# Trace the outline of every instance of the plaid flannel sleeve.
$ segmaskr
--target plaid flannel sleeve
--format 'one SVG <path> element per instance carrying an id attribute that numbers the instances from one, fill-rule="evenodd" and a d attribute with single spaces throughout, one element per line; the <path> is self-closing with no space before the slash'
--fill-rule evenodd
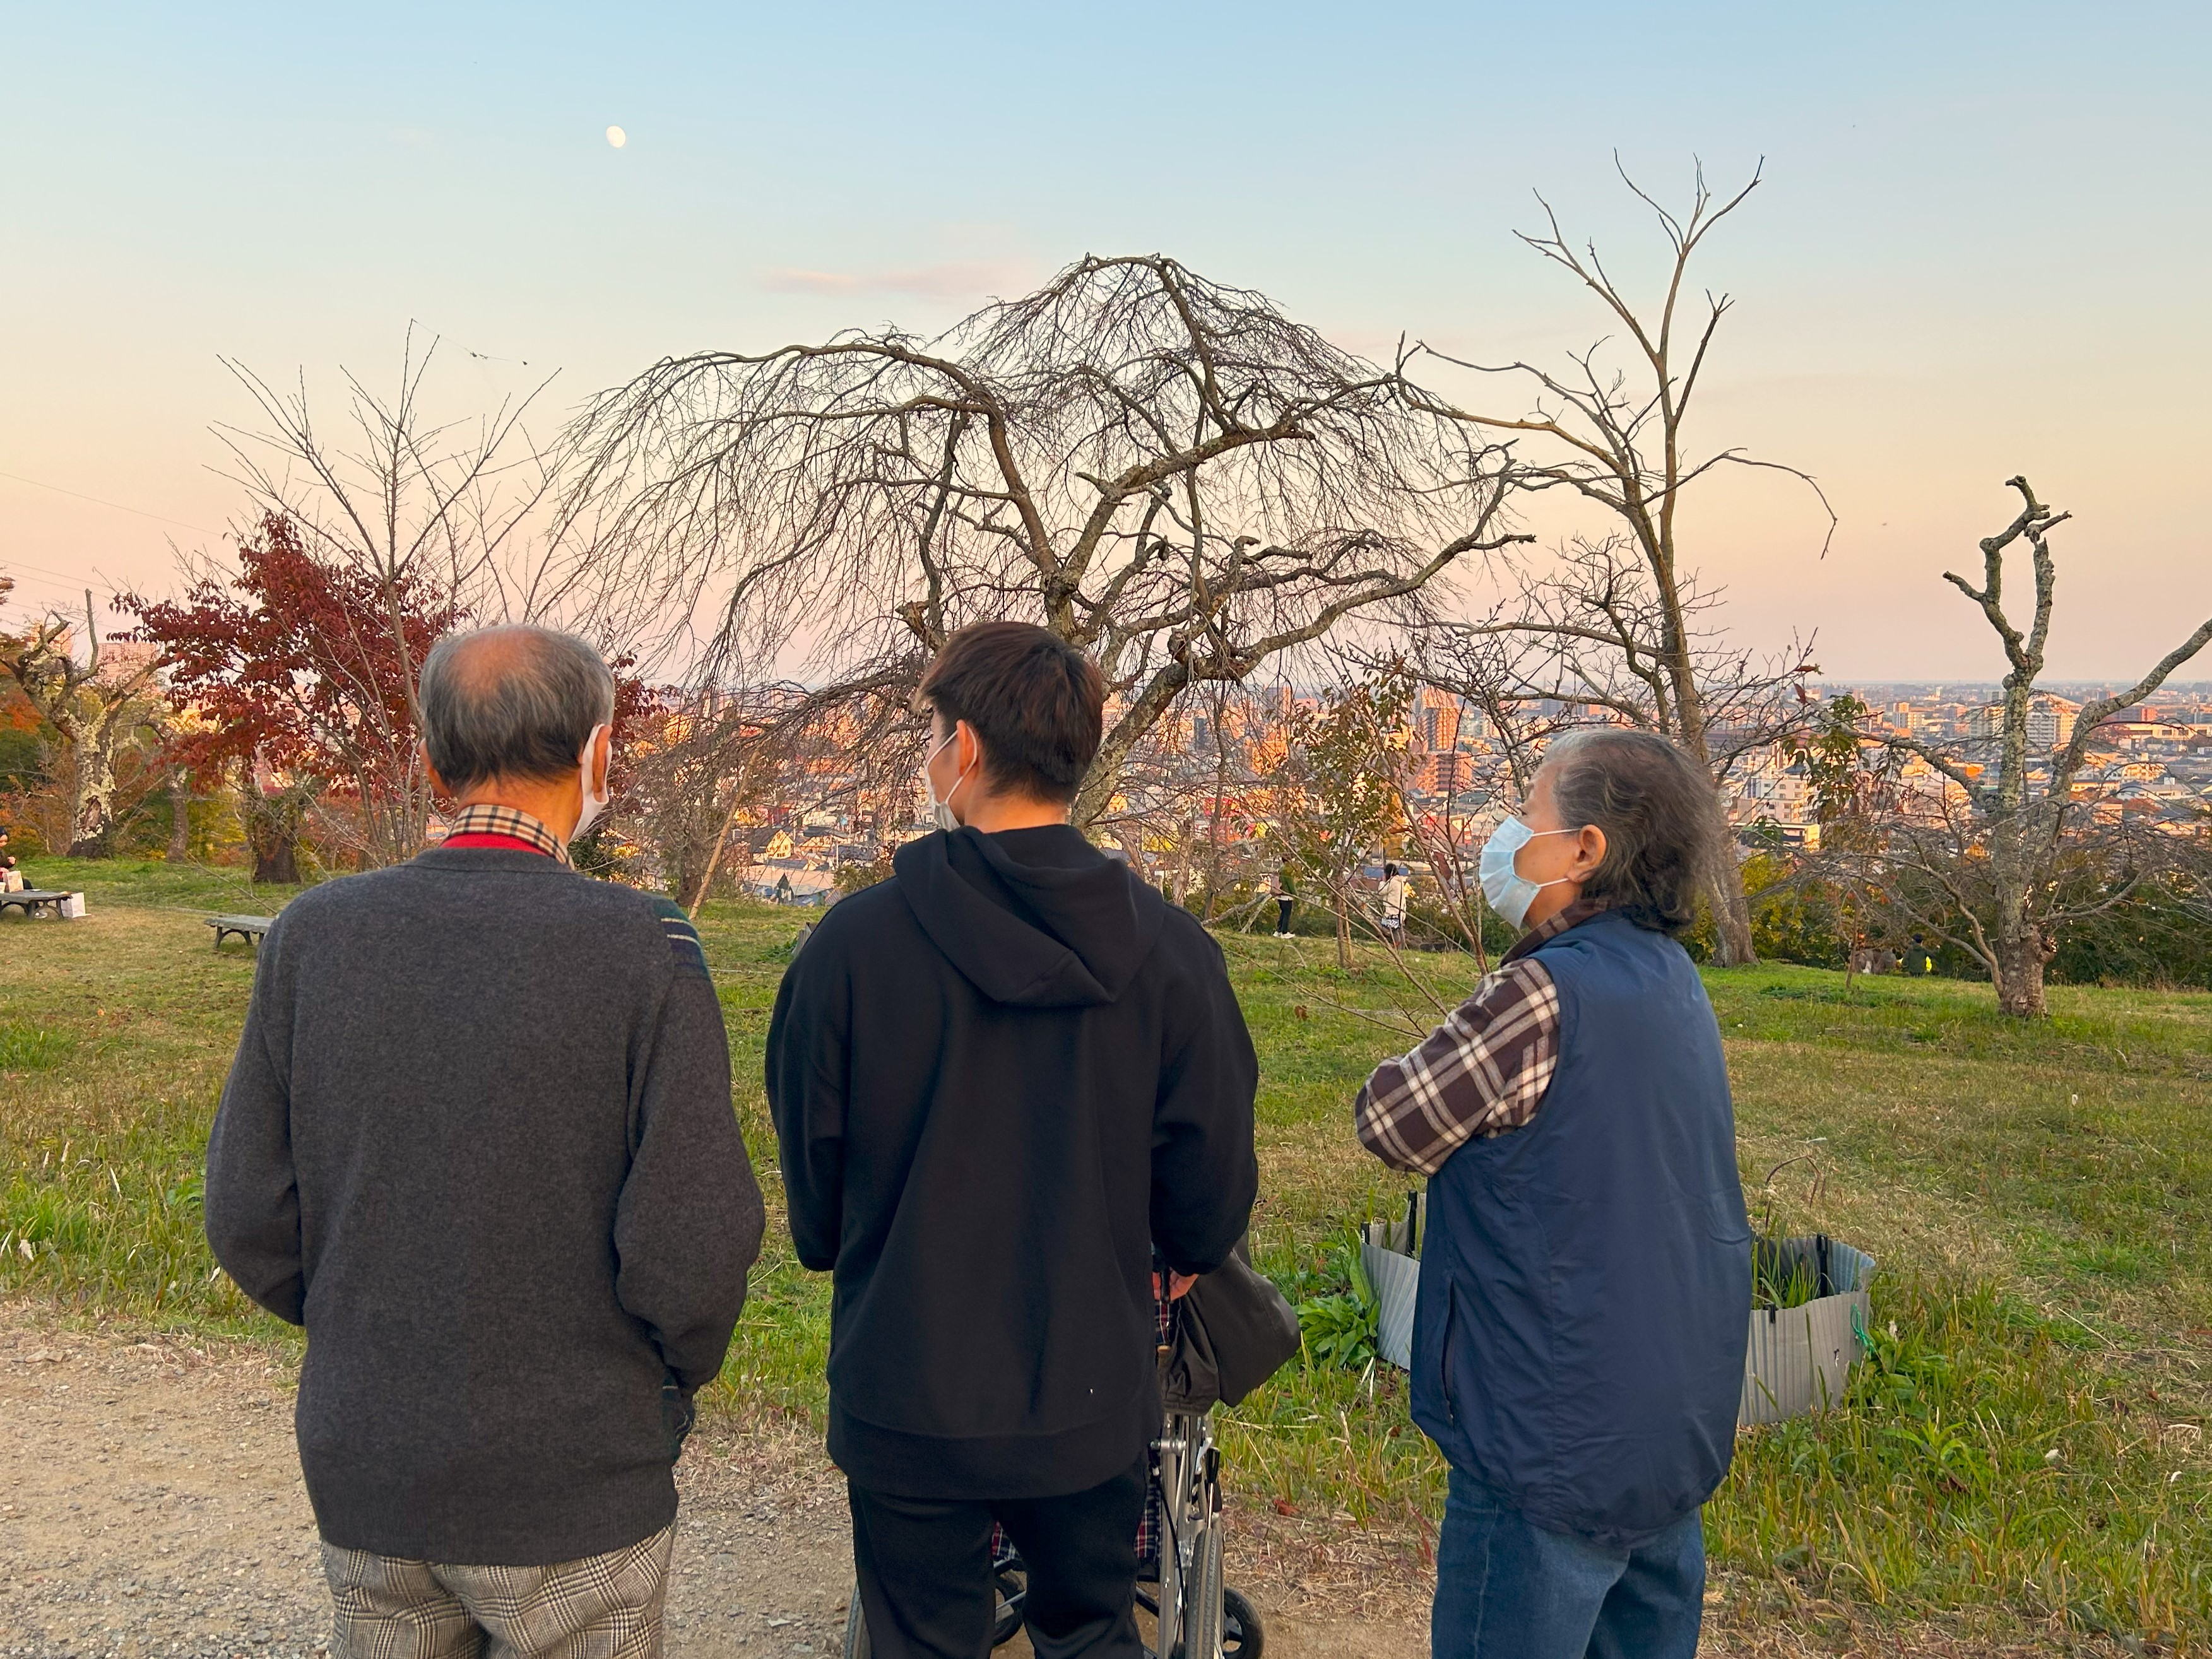
<path id="1" fill-rule="evenodd" d="M 1358 1137 L 1370 1151 L 1393 1168 L 1432 1176 L 1462 1143 L 1525 1127 L 1538 1109 L 1557 1067 L 1560 1002 L 1549 971 L 1533 957 L 1510 962 L 1484 979 L 1472 995 L 1414 1050 L 1379 1065 L 1357 1097 L 1355 1116 Z"/>

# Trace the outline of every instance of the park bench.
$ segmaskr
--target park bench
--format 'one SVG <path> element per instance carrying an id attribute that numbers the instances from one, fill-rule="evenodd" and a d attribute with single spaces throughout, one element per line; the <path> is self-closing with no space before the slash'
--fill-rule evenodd
<path id="1" fill-rule="evenodd" d="M 46 908 L 58 919 L 63 916 L 64 902 L 71 896 L 67 891 L 27 889 L 0 893 L 0 915 L 11 906 L 21 908 L 27 919 L 36 916 L 42 907 Z"/>
<path id="2" fill-rule="evenodd" d="M 273 924 L 274 917 L 242 915 L 225 915 L 207 917 L 207 924 L 215 930 L 215 946 L 218 951 L 226 936 L 234 935 L 251 943 L 257 951 L 261 939 Z"/>

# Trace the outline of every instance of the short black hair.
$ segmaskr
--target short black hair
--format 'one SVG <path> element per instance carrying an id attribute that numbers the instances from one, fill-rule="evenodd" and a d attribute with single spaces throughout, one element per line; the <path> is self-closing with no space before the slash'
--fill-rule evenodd
<path id="1" fill-rule="evenodd" d="M 980 738 L 984 752 L 986 781 L 996 790 L 1058 804 L 1073 800 L 1101 744 L 1104 681 L 1097 665 L 1087 655 L 1043 627 L 1010 620 L 974 624 L 953 633 L 921 682 L 917 700 L 945 718 L 948 726 L 965 720 Z"/>
<path id="2" fill-rule="evenodd" d="M 573 774 L 594 727 L 612 720 L 616 696 L 613 677 L 599 652 L 579 636 L 531 625 L 511 624 L 445 635 L 434 645 L 424 663 L 418 687 L 425 746 L 432 766 L 448 789 L 459 793 L 493 777 L 549 781 Z"/>
<path id="3" fill-rule="evenodd" d="M 1676 744 L 1654 732 L 1619 728 L 1585 728 L 1554 739 L 1544 757 L 1562 826 L 1572 830 L 1593 824 L 1603 830 L 1607 846 L 1597 869 L 1582 888 L 1581 897 L 1607 905 L 1646 929 L 1679 934 L 1694 924 L 1697 895 L 1714 875 L 1725 842 L 1715 786 L 1705 770 Z"/>

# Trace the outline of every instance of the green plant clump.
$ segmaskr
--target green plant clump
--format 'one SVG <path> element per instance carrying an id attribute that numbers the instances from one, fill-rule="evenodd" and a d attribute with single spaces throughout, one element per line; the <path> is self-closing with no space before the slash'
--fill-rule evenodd
<path id="1" fill-rule="evenodd" d="M 51 1027 L 41 1028 L 13 1022 L 0 1025 L 0 1072 L 46 1070 L 62 1065 L 76 1051 L 76 1039 L 68 1033 Z"/>
<path id="2" fill-rule="evenodd" d="M 1306 1363 L 1312 1367 L 1361 1372 L 1376 1362 L 1379 1340 L 1379 1306 L 1354 1246 L 1340 1246 L 1332 1261 L 1347 1289 L 1309 1297 L 1296 1304 Z"/>

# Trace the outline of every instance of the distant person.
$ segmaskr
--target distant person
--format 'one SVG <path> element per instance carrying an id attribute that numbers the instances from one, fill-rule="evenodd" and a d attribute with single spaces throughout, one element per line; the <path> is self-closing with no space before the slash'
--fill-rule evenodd
<path id="1" fill-rule="evenodd" d="M 1431 1627 L 1436 1659 L 1566 1659 L 1588 1655 L 1686 1659 L 1698 1647 L 1705 1575 L 1699 1508 L 1726 1474 L 1733 1451 L 1751 1300 L 1749 1232 L 1735 1158 L 1731 1102 L 1717 1022 L 1695 967 L 1679 943 L 1721 833 L 1711 779 L 1674 745 L 1650 732 L 1589 730 L 1553 742 L 1520 817 L 1504 819 L 1482 851 L 1480 879 L 1492 908 L 1525 934 L 1450 1019 L 1413 1052 L 1377 1066 L 1356 1103 L 1360 1139 L 1389 1165 L 1431 1177 L 1412 1368 L 1412 1413 L 1451 1465 Z"/>
<path id="2" fill-rule="evenodd" d="M 923 784 L 939 830 L 898 849 L 891 878 L 854 895 L 825 915 L 784 977 L 769 1027 L 765 1070 L 792 1233 L 802 1264 L 834 1273 L 828 1449 L 848 1479 L 860 1599 L 878 1659 L 985 1659 L 994 1619 L 990 1537 L 1002 1525 L 1029 1568 L 1025 1622 L 1036 1652 L 1056 1659 L 1138 1659 L 1135 1541 L 1161 1411 L 1153 1278 L 1156 1252 L 1175 1296 L 1224 1261 L 1246 1230 L 1255 1191 L 1254 1052 L 1218 946 L 1200 924 L 1068 823 L 1069 805 L 1100 744 L 1103 683 L 1096 663 L 1044 629 L 1007 621 L 963 629 L 947 642 L 919 690 L 932 721 Z"/>
<path id="3" fill-rule="evenodd" d="M 1386 863 L 1383 871 L 1383 881 L 1380 894 L 1380 924 L 1386 941 L 1395 946 L 1403 946 L 1409 881 L 1406 872 L 1395 863 Z"/>
<path id="4" fill-rule="evenodd" d="M 763 1231 L 762 1202 L 732 1109 L 724 1023 L 696 933 L 672 902 L 574 873 L 566 848 L 605 803 L 614 684 L 599 654 L 579 638 L 511 626 L 440 640 L 420 677 L 424 747 L 433 787 L 458 804 L 446 841 L 406 864 L 313 887 L 287 904 L 262 945 L 248 1018 L 209 1144 L 206 1229 L 218 1259 L 246 1295 L 307 1334 L 295 1413 L 301 1456 L 335 1607 L 334 1659 L 496 1655 L 658 1656 L 677 1498 L 672 1475 L 698 1389 L 719 1374 Z"/>
<path id="5" fill-rule="evenodd" d="M 1273 889 L 1278 912 L 1278 924 L 1274 937 L 1279 939 L 1291 938 L 1291 921 L 1296 902 L 1295 885 L 1291 865 L 1286 861 L 1279 867 L 1274 878 Z"/>
<path id="6" fill-rule="evenodd" d="M 0 857 L 0 891 L 20 892 L 26 890 L 26 878 L 18 868 L 16 859 L 12 855 Z"/>

